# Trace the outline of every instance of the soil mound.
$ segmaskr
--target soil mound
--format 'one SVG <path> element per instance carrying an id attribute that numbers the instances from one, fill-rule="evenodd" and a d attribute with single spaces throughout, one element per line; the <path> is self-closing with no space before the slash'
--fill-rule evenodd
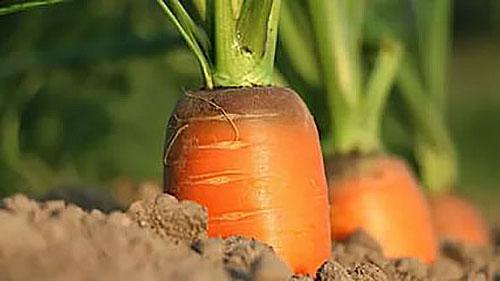
<path id="1" fill-rule="evenodd" d="M 493 280 L 499 261 L 498 248 L 481 249 L 450 242 L 442 243 L 439 260 L 433 266 L 428 266 L 414 259 L 386 259 L 377 243 L 363 232 L 358 232 L 345 241 L 335 243 L 332 258 L 323 264 L 315 276 L 292 276 L 291 269 L 279 259 L 270 247 L 253 239 L 242 237 L 230 237 L 226 239 L 207 239 L 207 214 L 204 208 L 192 202 L 178 200 L 168 195 L 161 195 L 133 203 L 126 212 L 115 211 L 107 214 L 95 209 L 87 212 L 76 206 L 59 200 L 37 202 L 21 195 L 4 199 L 0 213 L 0 280 L 202 280 L 274 281 L 281 280 L 338 280 L 342 281 L 373 280 L 405 280 L 409 281 L 432 280 Z"/>

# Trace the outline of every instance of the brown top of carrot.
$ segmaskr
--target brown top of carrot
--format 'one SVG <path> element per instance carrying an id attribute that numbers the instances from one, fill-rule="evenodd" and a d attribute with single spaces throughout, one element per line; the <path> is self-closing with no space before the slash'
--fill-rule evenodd
<path id="1" fill-rule="evenodd" d="M 185 93 L 187 98 L 181 99 L 176 107 L 176 115 L 174 119 L 178 121 L 197 118 L 205 118 L 236 119 L 247 118 L 245 119 L 257 118 L 260 120 L 267 118 L 278 118 L 289 121 L 304 120 L 304 114 L 309 114 L 304 103 L 292 90 L 281 87 L 253 87 L 251 88 L 229 88 L 201 91 L 189 91 Z"/>

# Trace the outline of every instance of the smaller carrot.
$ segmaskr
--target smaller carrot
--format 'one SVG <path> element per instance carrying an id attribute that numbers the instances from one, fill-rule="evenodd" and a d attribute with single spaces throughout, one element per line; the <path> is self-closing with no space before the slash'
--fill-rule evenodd
<path id="1" fill-rule="evenodd" d="M 476 207 L 466 200 L 451 194 L 444 194 L 431 197 L 431 203 L 435 227 L 437 232 L 441 238 L 446 240 L 461 241 L 472 245 L 481 246 L 487 246 L 491 241 L 490 233 L 487 224 L 481 215 L 480 211 Z"/>
<path id="2" fill-rule="evenodd" d="M 359 229 L 364 230 L 378 241 L 385 255 L 392 258 L 405 257 L 416 257 L 427 263 L 433 262 L 436 258 L 437 244 L 431 222 L 431 217 L 426 199 L 413 176 L 403 160 L 393 157 L 381 155 L 361 158 L 352 158 L 346 161 L 337 159 L 332 162 L 336 165 L 330 166 L 329 177 L 330 195 L 332 226 L 332 239 L 337 240 L 343 240 Z"/>

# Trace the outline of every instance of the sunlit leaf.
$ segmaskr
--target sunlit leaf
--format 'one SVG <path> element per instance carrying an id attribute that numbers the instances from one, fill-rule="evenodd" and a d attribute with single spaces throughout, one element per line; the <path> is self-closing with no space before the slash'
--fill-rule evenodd
<path id="1" fill-rule="evenodd" d="M 26 0 L 22 1 L 2 1 L 2 3 L 0 3 L 0 15 L 4 15 L 18 12 L 31 9 L 38 7 L 42 7 L 51 5 L 63 2 L 67 2 L 69 0 Z"/>

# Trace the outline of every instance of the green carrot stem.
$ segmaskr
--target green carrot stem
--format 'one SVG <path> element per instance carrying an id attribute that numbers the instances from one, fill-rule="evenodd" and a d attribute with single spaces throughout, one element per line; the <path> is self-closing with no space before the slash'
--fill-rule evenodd
<path id="1" fill-rule="evenodd" d="M 308 19 L 301 9 L 303 8 L 294 1 L 286 1 L 283 4 L 280 26 L 280 38 L 283 50 L 287 53 L 292 67 L 308 85 L 317 86 L 320 84 L 320 74 L 318 58 L 316 56 L 314 46 L 310 43 L 314 40 L 309 32 L 310 28 Z"/>
<path id="2" fill-rule="evenodd" d="M 320 26 L 316 23 L 316 33 L 317 39 L 320 43 L 326 37 L 331 37 L 331 40 L 324 40 L 325 44 L 330 44 L 327 51 L 333 53 L 332 62 L 327 62 L 332 64 L 335 76 L 328 79 L 327 83 L 333 79 L 337 80 L 337 85 L 339 89 L 336 93 L 347 104 L 351 106 L 358 106 L 362 88 L 361 76 L 358 57 L 358 48 L 353 48 L 359 44 L 350 44 L 346 38 L 349 38 L 348 25 L 351 24 L 345 5 L 345 1 L 339 0 L 325 1 L 321 0 L 319 1 L 309 1 L 314 18 L 323 17 L 325 18 L 324 26 Z"/>
<path id="3" fill-rule="evenodd" d="M 197 11 L 201 16 L 202 22 L 197 24 L 184 8 L 179 0 L 157 0 L 169 19 L 179 31 L 200 63 L 204 77 L 205 87 L 209 89 L 216 87 L 231 87 L 265 85 L 271 85 L 272 81 L 280 6 L 281 0 L 219 0 L 209 1 L 193 0 Z"/>
<path id="4" fill-rule="evenodd" d="M 35 8 L 47 6 L 59 3 L 69 1 L 67 0 L 28 0 L 20 2 L 5 1 L 6 3 L 4 4 L 0 3 L 0 16 L 4 15 L 18 12 Z"/>
<path id="5" fill-rule="evenodd" d="M 308 1 L 312 17 L 321 63 L 329 101 L 333 136 L 333 144 L 335 153 L 345 154 L 352 152 L 371 153 L 381 150 L 380 129 L 381 117 L 397 68 L 401 52 L 400 44 L 395 42 L 383 44 L 374 69 L 370 73 L 368 82 L 364 86 L 362 66 L 360 61 L 361 53 L 361 39 L 363 20 L 363 1 L 327 0 L 319 0 L 315 1 Z"/>
<path id="6" fill-rule="evenodd" d="M 397 42 L 390 39 L 386 39 L 381 42 L 381 46 L 376 60 L 375 67 L 370 78 L 368 80 L 365 100 L 364 109 L 368 131 L 371 131 L 374 140 L 380 140 L 380 136 L 382 117 L 389 93 L 393 82 L 397 72 L 402 54 L 402 46 Z M 381 149 L 381 143 L 371 149 Z"/>
<path id="7" fill-rule="evenodd" d="M 181 34 L 188 46 L 195 56 L 201 68 L 205 86 L 209 89 L 212 89 L 214 85 L 213 81 L 212 72 L 212 68 L 206 54 L 203 50 L 200 43 L 195 36 L 193 30 L 194 26 L 190 24 L 191 20 L 187 20 L 183 17 L 179 15 L 174 13 L 174 10 L 178 12 L 183 10 L 183 8 L 179 1 L 173 1 L 157 0 L 157 2 L 160 6 L 162 10 L 175 27 Z M 184 15 L 188 13 L 183 13 Z"/>
<path id="8" fill-rule="evenodd" d="M 451 12 L 451 0 L 423 0 L 421 1 L 412 1 L 416 19 L 420 60 L 420 64 L 422 68 L 424 77 L 424 84 L 428 90 L 428 94 L 441 112 L 445 110 L 446 77 L 447 71 L 446 72 L 449 51 Z"/>
<path id="9" fill-rule="evenodd" d="M 351 0 L 345 2 L 347 14 L 349 19 L 349 33 L 350 43 L 352 47 L 359 49 L 354 52 L 359 52 L 360 43 L 361 43 L 360 39 L 362 38 L 363 32 L 363 27 L 365 14 L 366 4 L 366 0 Z"/>
<path id="10" fill-rule="evenodd" d="M 457 163 L 456 152 L 448 130 L 447 130 L 443 116 L 431 97 L 427 93 L 415 68 L 407 57 L 401 66 L 397 81 L 399 87 L 404 101 L 412 117 L 416 132 L 415 139 L 415 153 L 420 168 L 423 184 L 433 192 L 442 192 L 446 191 L 455 185 L 457 180 Z"/>
<path id="11" fill-rule="evenodd" d="M 398 83 L 403 98 L 411 115 L 415 132 L 414 137 L 415 141 L 414 150 L 418 162 L 423 183 L 434 193 L 446 192 L 457 183 L 458 173 L 458 166 L 456 152 L 454 145 L 446 125 L 445 114 L 445 103 L 447 64 L 449 52 L 451 0 L 438 0 L 432 1 L 425 0 L 412 2 L 416 22 L 418 54 L 407 54 L 400 72 Z M 413 63 L 418 62 L 419 68 Z"/>
<path id="12" fill-rule="evenodd" d="M 348 150 L 351 145 L 351 135 L 359 135 L 351 131 L 356 130 L 358 122 L 354 111 L 357 101 L 357 91 L 346 89 L 345 82 L 347 79 L 344 78 L 344 87 L 338 77 L 342 76 L 349 78 L 352 70 L 350 67 L 337 67 L 342 62 L 338 62 L 336 53 L 341 53 L 346 51 L 345 41 L 342 38 L 343 34 L 342 21 L 339 17 L 342 16 L 341 10 L 336 9 L 336 1 L 307 1 L 309 6 L 311 17 L 313 30 L 315 34 L 322 72 L 322 79 L 325 83 L 329 108 L 330 120 L 333 144 L 332 142 L 333 151 L 340 153 L 343 150 Z M 343 75 L 338 74 L 338 70 L 343 71 Z"/>
<path id="13" fill-rule="evenodd" d="M 335 64 L 333 50 L 333 41 L 332 36 L 325 36 L 332 32 L 331 21 L 330 17 L 325 16 L 332 12 L 333 9 L 332 4 L 324 1 L 307 1 L 309 6 L 313 30 L 316 38 L 315 41 L 318 51 L 321 70 L 321 80 L 325 82 L 326 90 L 328 97 L 327 101 L 330 109 L 330 123 L 332 127 L 330 129 L 331 132 L 336 132 L 336 124 L 335 111 L 339 116 L 343 115 L 338 112 L 348 106 L 345 103 L 345 99 L 338 95 L 333 93 L 339 91 L 339 87 L 335 78 Z"/>

